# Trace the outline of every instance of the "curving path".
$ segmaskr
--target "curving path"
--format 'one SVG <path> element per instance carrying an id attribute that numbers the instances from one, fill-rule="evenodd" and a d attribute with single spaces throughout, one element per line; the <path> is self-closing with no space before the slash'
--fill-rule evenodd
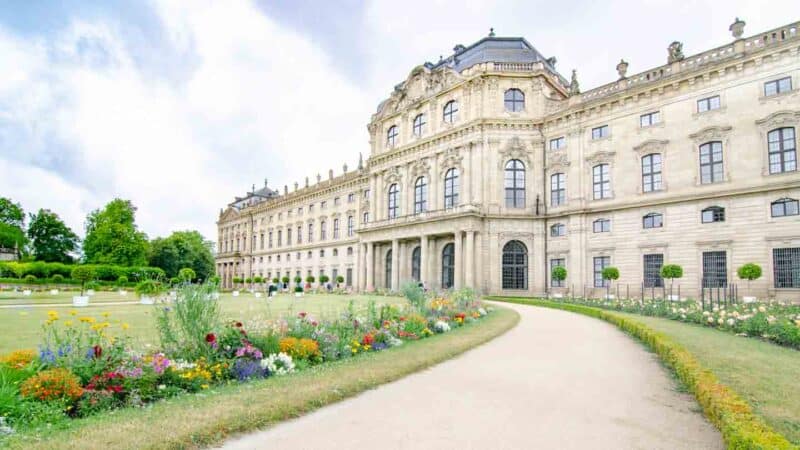
<path id="1" fill-rule="evenodd" d="M 223 447 L 228 449 L 280 448 L 287 449 L 360 448 L 437 449 L 449 448 L 478 449 L 557 448 L 562 449 L 707 449 L 724 448 L 719 432 L 703 417 L 692 396 L 676 391 L 676 384 L 654 355 L 613 326 L 602 321 L 564 311 L 507 304 L 522 316 L 519 325 L 505 334 L 450 361 L 269 429 L 228 441 Z"/>

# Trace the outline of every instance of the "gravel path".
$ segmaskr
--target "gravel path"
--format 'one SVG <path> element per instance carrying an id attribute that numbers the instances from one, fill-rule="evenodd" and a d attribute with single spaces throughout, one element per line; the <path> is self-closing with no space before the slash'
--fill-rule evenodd
<path id="1" fill-rule="evenodd" d="M 223 448 L 232 449 L 278 448 L 283 449 L 370 448 L 413 449 L 529 449 L 533 448 L 586 449 L 724 449 L 720 434 L 702 415 L 692 396 L 677 391 L 675 382 L 652 353 L 613 326 L 599 320 L 563 311 L 510 304 L 522 316 L 519 325 L 502 336 L 445 363 L 268 429 L 228 441 Z"/>

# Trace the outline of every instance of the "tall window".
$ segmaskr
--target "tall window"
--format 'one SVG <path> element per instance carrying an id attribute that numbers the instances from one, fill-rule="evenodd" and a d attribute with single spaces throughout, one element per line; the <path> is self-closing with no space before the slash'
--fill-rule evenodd
<path id="1" fill-rule="evenodd" d="M 447 289 L 452 288 L 454 284 L 455 264 L 455 258 L 454 243 L 449 243 L 442 249 L 442 288 Z"/>
<path id="2" fill-rule="evenodd" d="M 287 245 L 292 245 L 292 229 L 288 227 L 287 226 L 286 235 Z"/>
<path id="3" fill-rule="evenodd" d="M 650 154 L 643 157 L 641 162 L 642 166 L 642 183 L 644 192 L 660 191 L 662 187 L 662 173 L 661 154 Z"/>
<path id="4" fill-rule="evenodd" d="M 792 127 L 785 127 L 769 131 L 768 137 L 770 173 L 780 173 L 794 171 L 796 170 L 796 150 L 795 129 Z"/>
<path id="5" fill-rule="evenodd" d="M 297 243 L 300 244 L 302 243 L 302 228 L 303 227 L 299 226 L 297 228 Z"/>
<path id="6" fill-rule="evenodd" d="M 727 260 L 725 251 L 711 251 L 709 252 L 703 252 L 703 258 L 702 262 L 703 266 L 703 273 L 702 286 L 711 288 L 727 286 Z"/>
<path id="7" fill-rule="evenodd" d="M 414 190 L 414 213 L 418 214 L 427 210 L 427 183 L 425 177 L 418 177 L 415 183 Z"/>
<path id="8" fill-rule="evenodd" d="M 774 288 L 800 288 L 800 248 L 777 248 L 773 250 L 773 262 L 774 284 Z"/>
<path id="9" fill-rule="evenodd" d="M 593 177 L 593 197 L 595 200 L 607 198 L 611 198 L 609 164 L 600 164 L 592 167 Z"/>
<path id="10" fill-rule="evenodd" d="M 445 104 L 443 111 L 443 120 L 448 123 L 453 123 L 457 120 L 458 116 L 458 104 L 455 100 L 451 100 Z"/>
<path id="11" fill-rule="evenodd" d="M 388 218 L 393 219 L 397 217 L 398 213 L 399 204 L 398 203 L 399 190 L 397 184 L 393 184 L 389 187 L 388 196 Z"/>
<path id="12" fill-rule="evenodd" d="M 663 223 L 663 215 L 659 213 L 649 213 L 643 217 L 643 228 L 647 229 L 654 228 L 658 228 L 662 227 Z"/>
<path id="13" fill-rule="evenodd" d="M 313 242 L 313 223 L 309 223 L 308 226 L 308 242 L 311 243 Z"/>
<path id="14" fill-rule="evenodd" d="M 610 232 L 610 223 L 611 223 L 610 219 L 598 219 L 593 222 L 593 232 L 596 233 Z"/>
<path id="15" fill-rule="evenodd" d="M 388 129 L 387 134 L 387 145 L 391 147 L 395 146 L 397 142 L 398 136 L 398 129 L 396 125 L 393 125 Z"/>
<path id="16" fill-rule="evenodd" d="M 459 189 L 459 170 L 456 168 L 451 168 L 446 171 L 444 179 L 444 204 L 445 208 L 452 208 L 458 205 Z"/>
<path id="17" fill-rule="evenodd" d="M 502 260 L 502 289 L 516 289 L 523 290 L 527 289 L 528 274 L 528 261 L 527 248 L 521 241 L 510 241 L 503 247 Z"/>
<path id="18" fill-rule="evenodd" d="M 791 91 L 792 89 L 791 77 L 786 77 L 780 79 L 771 81 L 764 83 L 764 96 L 771 96 Z"/>
<path id="19" fill-rule="evenodd" d="M 663 287 L 663 280 L 660 274 L 661 268 L 663 264 L 663 254 L 647 254 L 643 256 L 643 273 L 644 277 L 643 281 L 645 287 Z"/>
<path id="20" fill-rule="evenodd" d="M 701 99 L 697 101 L 697 112 L 700 113 L 718 109 L 720 108 L 721 104 L 719 95 Z"/>
<path id="21" fill-rule="evenodd" d="M 271 230 L 268 234 L 268 248 L 273 248 L 273 233 Z"/>
<path id="22" fill-rule="evenodd" d="M 411 263 L 412 271 L 412 279 L 418 282 L 422 279 L 420 275 L 421 271 L 421 247 L 418 246 L 413 249 L 412 254 L 412 259 Z"/>
<path id="23" fill-rule="evenodd" d="M 504 181 L 505 187 L 505 199 L 506 207 L 515 208 L 523 208 L 525 205 L 525 166 L 521 161 L 516 159 L 508 161 L 505 167 L 505 177 Z"/>
<path id="24" fill-rule="evenodd" d="M 782 198 L 771 203 L 771 213 L 772 217 L 776 217 L 791 216 L 800 214 L 800 208 L 797 200 L 788 198 Z"/>
<path id="25" fill-rule="evenodd" d="M 282 230 L 278 230 L 277 243 L 278 247 L 282 246 Z"/>
<path id="26" fill-rule="evenodd" d="M 717 206 L 713 206 L 703 209 L 701 212 L 701 222 L 704 223 L 722 222 L 725 221 L 725 209 L 721 207 Z"/>
<path id="27" fill-rule="evenodd" d="M 369 221 L 369 212 L 364 212 L 362 215 L 362 224 L 367 224 Z"/>
<path id="28" fill-rule="evenodd" d="M 610 265 L 610 256 L 601 256 L 593 258 L 593 267 L 594 287 L 606 287 L 608 283 L 608 280 L 604 280 L 602 274 L 602 270 Z"/>
<path id="29" fill-rule="evenodd" d="M 553 224 L 550 228 L 550 236 L 552 237 L 556 237 L 565 236 L 566 232 L 566 228 L 564 224 L 558 223 L 557 224 Z"/>
<path id="30" fill-rule="evenodd" d="M 561 173 L 551 175 L 551 206 L 557 206 L 565 204 L 566 195 L 566 191 L 565 174 Z"/>
<path id="31" fill-rule="evenodd" d="M 414 135 L 421 136 L 424 132 L 424 128 L 426 123 L 424 114 L 418 114 L 413 120 L 413 126 L 412 130 Z"/>
<path id="32" fill-rule="evenodd" d="M 327 224 L 325 220 L 320 221 L 320 240 L 324 241 L 327 237 Z"/>
<path id="33" fill-rule="evenodd" d="M 552 287 L 564 287 L 565 280 L 557 280 L 552 278 L 552 274 L 553 268 L 557 267 L 561 267 L 565 266 L 565 259 L 561 258 L 557 258 L 555 259 L 551 259 L 550 262 L 551 286 Z"/>
<path id="34" fill-rule="evenodd" d="M 333 239 L 339 239 L 340 221 L 337 217 L 333 222 Z"/>
<path id="35" fill-rule="evenodd" d="M 566 145 L 565 137 L 563 136 L 557 138 L 549 140 L 549 149 L 552 150 L 556 150 L 564 148 Z"/>
<path id="36" fill-rule="evenodd" d="M 385 287 L 391 290 L 392 286 L 392 250 L 390 249 L 387 253 L 385 259 Z"/>
<path id="37" fill-rule="evenodd" d="M 352 216 L 348 216 L 347 221 L 347 236 L 351 238 L 354 234 L 354 217 Z"/>
<path id="38" fill-rule="evenodd" d="M 657 111 L 646 114 L 640 116 L 640 127 L 647 127 L 658 124 L 660 121 L 660 112 Z"/>
<path id="39" fill-rule="evenodd" d="M 523 92 L 519 89 L 513 88 L 505 91 L 504 98 L 504 102 L 505 110 L 511 112 L 520 112 L 524 110 L 524 105 L 525 101 Z"/>
<path id="40" fill-rule="evenodd" d="M 703 143 L 700 147 L 700 165 L 701 183 L 704 184 L 714 183 L 723 181 L 723 160 L 722 143 L 718 141 Z"/>
<path id="41" fill-rule="evenodd" d="M 608 125 L 601 125 L 603 126 L 596 127 L 592 129 L 592 135 L 591 135 L 593 140 L 604 138 L 609 136 L 609 129 Z"/>

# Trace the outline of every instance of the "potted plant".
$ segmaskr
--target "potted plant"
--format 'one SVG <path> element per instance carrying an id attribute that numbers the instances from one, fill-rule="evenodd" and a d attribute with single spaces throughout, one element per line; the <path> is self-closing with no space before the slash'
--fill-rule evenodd
<path id="1" fill-rule="evenodd" d="M 214 275 L 209 278 L 208 281 L 212 286 L 215 289 L 209 295 L 210 299 L 217 300 L 218 300 L 220 295 L 218 290 L 221 280 L 222 279 L 218 276 Z"/>
<path id="2" fill-rule="evenodd" d="M 99 285 L 95 280 L 93 280 L 86 283 L 86 295 L 91 296 L 95 295 L 95 290 L 98 289 Z"/>
<path id="3" fill-rule="evenodd" d="M 561 266 L 553 266 L 551 272 L 551 280 L 559 282 L 559 284 L 565 280 L 567 276 L 567 271 L 565 267 Z M 555 293 L 554 296 L 556 298 L 562 298 L 564 294 L 560 293 Z"/>
<path id="4" fill-rule="evenodd" d="M 237 277 L 233 277 L 232 281 L 234 285 L 234 290 L 232 291 L 232 295 L 237 298 L 239 295 L 238 285 L 242 282 L 242 278 L 235 276 Z"/>
<path id="5" fill-rule="evenodd" d="M 747 263 L 742 266 L 737 270 L 737 274 L 740 279 L 747 280 L 747 290 L 749 295 L 751 293 L 750 286 L 750 282 L 759 278 L 762 276 L 762 270 L 760 266 L 754 263 Z M 751 303 L 757 301 L 757 297 L 751 295 L 743 297 L 743 301 L 746 303 Z"/>
<path id="6" fill-rule="evenodd" d="M 140 298 L 140 303 L 143 304 L 150 305 L 155 303 L 155 297 L 159 295 L 162 291 L 161 283 L 151 279 L 147 279 L 138 283 L 135 288 L 135 292 Z"/>
<path id="7" fill-rule="evenodd" d="M 89 296 L 84 295 L 84 288 L 86 283 L 94 278 L 94 270 L 90 267 L 78 265 L 73 268 L 70 275 L 73 280 L 80 282 L 81 288 L 80 296 L 73 296 L 73 306 L 79 307 L 88 306 L 89 302 Z"/>
<path id="8" fill-rule="evenodd" d="M 51 281 L 55 284 L 58 284 L 63 283 L 64 279 L 63 275 L 59 274 L 56 274 L 51 277 Z M 50 294 L 53 295 L 57 295 L 59 292 L 57 285 L 50 290 Z"/>
<path id="9" fill-rule="evenodd" d="M 128 282 L 129 281 L 127 276 L 123 275 L 122 275 L 117 278 L 118 291 L 121 296 L 126 296 L 127 292 L 124 288 L 125 284 L 126 286 Z"/>
<path id="10" fill-rule="evenodd" d="M 255 292 L 255 297 L 259 299 L 262 295 L 262 293 L 258 291 L 258 287 L 259 289 L 263 280 L 264 279 L 260 276 L 254 276 L 253 279 L 254 286 L 257 286 L 253 289 L 257 292 Z"/>
<path id="11" fill-rule="evenodd" d="M 285 289 L 288 291 L 288 290 L 290 279 L 288 276 L 284 276 L 282 279 L 283 287 Z"/>
<path id="12" fill-rule="evenodd" d="M 294 278 L 295 286 L 294 290 L 295 294 L 295 297 L 302 297 L 304 292 L 303 288 L 301 285 L 302 279 L 299 275 Z"/>
<path id="13" fill-rule="evenodd" d="M 31 274 L 24 276 L 24 281 L 27 285 L 31 285 L 35 283 L 37 279 L 37 277 Z M 27 296 L 31 296 L 32 291 L 29 286 L 28 288 L 23 290 L 23 295 Z"/>
<path id="14" fill-rule="evenodd" d="M 337 288 L 340 287 L 341 284 L 344 283 L 345 280 L 343 276 L 339 275 L 336 278 Z"/>
<path id="15" fill-rule="evenodd" d="M 306 277 L 306 289 L 310 289 L 312 285 L 315 281 L 315 277 L 311 275 L 310 275 Z"/>
<path id="16" fill-rule="evenodd" d="M 606 299 L 613 299 L 610 293 L 611 280 L 616 280 L 620 277 L 619 271 L 616 267 L 610 266 L 603 269 L 601 273 L 603 279 L 607 281 L 606 288 L 607 288 Z"/>
<path id="17" fill-rule="evenodd" d="M 328 276 L 323 274 L 323 275 L 320 276 L 320 285 L 324 287 L 327 287 L 327 284 L 330 279 Z"/>
<path id="18" fill-rule="evenodd" d="M 681 278 L 683 274 L 683 270 L 681 266 L 676 264 L 667 264 L 662 266 L 660 273 L 662 278 L 670 280 L 670 293 L 668 296 L 668 300 L 672 301 L 676 301 L 680 300 L 679 295 L 672 295 L 673 289 L 674 279 Z"/>

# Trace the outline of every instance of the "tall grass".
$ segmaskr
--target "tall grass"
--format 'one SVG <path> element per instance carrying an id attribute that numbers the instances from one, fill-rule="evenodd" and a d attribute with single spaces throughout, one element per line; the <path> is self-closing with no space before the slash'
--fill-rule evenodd
<path id="1" fill-rule="evenodd" d="M 213 284 L 186 284 L 177 289 L 175 300 L 171 303 L 157 305 L 156 323 L 162 348 L 168 355 L 189 360 L 194 360 L 200 357 L 208 357 L 212 349 L 206 341 L 206 336 L 210 333 L 217 333 L 222 327 L 219 303 L 212 294 L 216 291 Z"/>

